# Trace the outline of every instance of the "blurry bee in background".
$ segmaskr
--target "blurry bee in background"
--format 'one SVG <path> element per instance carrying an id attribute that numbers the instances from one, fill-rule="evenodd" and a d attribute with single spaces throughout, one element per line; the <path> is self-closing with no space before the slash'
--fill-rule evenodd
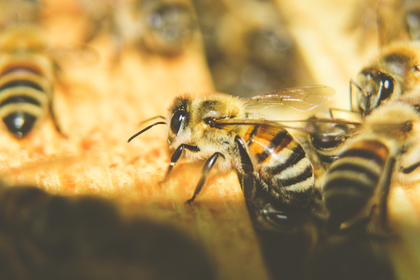
<path id="1" fill-rule="evenodd" d="M 363 49 L 370 43 L 374 43 L 381 48 L 385 47 L 393 43 L 403 41 L 415 41 L 420 39 L 420 3 L 416 0 L 362 0 L 356 2 L 350 17 L 350 20 L 346 28 L 348 32 L 355 34 L 359 37 L 359 49 Z"/>
<path id="2" fill-rule="evenodd" d="M 37 0 L 0 0 L 0 26 L 6 28 L 11 25 L 15 24 L 18 22 L 23 23 L 36 22 L 40 20 L 40 14 L 42 6 L 41 1 Z"/>
<path id="3" fill-rule="evenodd" d="M 212 264 L 202 247 L 183 233 L 169 226 L 137 218 L 124 218 L 111 201 L 92 196 L 68 197 L 52 195 L 36 187 L 28 186 L 19 186 L 7 187 L 3 183 L 0 188 L 0 238 L 0 279 L 146 279 L 215 279 Z"/>
<path id="4" fill-rule="evenodd" d="M 410 173 L 420 164 L 416 162 L 410 166 L 400 167 L 400 156 L 410 152 L 418 141 L 420 125 L 420 117 L 412 104 L 397 102 L 390 102 L 373 111 L 366 119 L 356 136 L 348 140 L 342 150 L 325 175 L 323 187 L 323 194 L 326 206 L 329 212 L 329 230 L 333 232 L 341 228 L 346 228 L 358 223 L 368 226 L 375 233 L 386 233 L 388 229 L 386 221 L 387 217 L 387 199 L 392 177 L 397 172 Z"/>
<path id="5" fill-rule="evenodd" d="M 197 12 L 198 21 L 204 42 L 208 64 L 212 74 L 216 90 L 244 97 L 250 97 L 259 93 L 273 91 L 279 88 L 298 86 L 304 84 L 312 84 L 314 81 L 311 74 L 300 53 L 296 42 L 288 28 L 284 18 L 274 1 L 245 1 L 237 2 L 229 0 L 205 1 L 193 1 Z"/>
<path id="6" fill-rule="evenodd" d="M 393 0 L 391 1 L 380 1 L 378 8 L 378 22 L 379 44 L 382 47 L 386 46 L 394 42 L 401 41 L 415 41 L 420 39 L 420 3 L 416 0 Z"/>
<path id="7" fill-rule="evenodd" d="M 326 208 L 328 212 L 327 232 L 309 253 L 305 265 L 305 280 L 334 279 L 385 279 L 390 280 L 397 279 L 389 253 L 388 248 L 396 236 L 394 230 L 388 225 L 388 194 L 397 173 L 409 174 L 420 166 L 418 158 L 408 166 L 402 166 L 402 159 L 406 154 L 418 153 L 416 146 L 420 128 L 420 117 L 413 104 L 391 101 L 376 109 L 369 115 L 353 137 L 346 142 L 339 155 L 337 160 L 332 163 L 325 176 L 322 190 Z"/>
<path id="8" fill-rule="evenodd" d="M 373 109 L 386 102 L 392 100 L 408 98 L 419 95 L 420 85 L 420 46 L 415 43 L 402 43 L 398 44 L 394 44 L 383 49 L 376 59 L 362 69 L 359 74 L 356 82 L 350 81 L 357 89 L 356 98 L 354 97 L 351 89 L 352 110 L 362 112 L 363 117 L 371 113 Z"/>
<path id="9" fill-rule="evenodd" d="M 47 45 L 46 35 L 41 28 L 35 25 L 23 24 L 18 24 L 3 31 L 0 35 L 0 116 L 10 132 L 17 138 L 21 138 L 27 135 L 32 129 L 36 121 L 45 116 L 48 111 L 52 119 L 58 132 L 62 133 L 56 121 L 52 106 L 53 94 L 53 85 L 58 67 L 48 51 L 49 46 Z"/>
<path id="10" fill-rule="evenodd" d="M 163 55 L 170 56 L 174 56 L 179 54 L 185 49 L 185 45 L 191 41 L 194 32 L 197 28 L 196 17 L 192 6 L 186 4 L 186 2 L 177 2 L 171 1 L 158 3 L 152 0 L 144 0 L 140 3 L 137 3 L 137 10 L 141 10 L 144 11 L 148 30 L 144 33 L 143 40 L 143 44 L 149 52 L 157 52 Z"/>
<path id="11" fill-rule="evenodd" d="M 410 36 L 411 40 L 419 40 L 420 38 L 420 5 L 419 1 L 411 0 L 407 0 L 403 1 L 403 8 L 405 16 L 406 24 L 406 29 L 407 29 Z"/>
<path id="12" fill-rule="evenodd" d="M 202 97 L 194 98 L 190 96 L 183 96 L 176 98 L 171 107 L 165 121 L 156 122 L 132 136 L 129 141 L 158 124 L 167 124 L 167 135 L 170 148 L 175 150 L 171 158 L 171 162 L 163 182 L 167 180 L 174 166 L 183 155 L 194 160 L 206 160 L 202 172 L 202 177 L 197 185 L 193 195 L 186 203 L 191 204 L 202 188 L 211 169 L 215 167 L 223 173 L 233 169 L 237 172 L 251 214 L 259 209 L 256 222 L 263 228 L 284 228 L 283 224 L 288 223 L 288 213 L 305 212 L 312 207 L 315 192 L 314 185 L 313 166 L 299 142 L 282 126 L 278 122 L 266 120 L 258 116 L 257 112 L 252 111 L 251 106 L 259 105 L 264 106 L 284 105 L 305 111 L 312 109 L 326 102 L 336 92 L 332 88 L 324 86 L 306 86 L 308 87 L 290 88 L 246 99 L 242 99 L 224 94 L 214 94 Z M 272 202 L 279 206 L 273 207 L 258 206 L 258 197 L 262 197 L 263 204 L 267 206 Z M 277 210 L 281 205 L 281 211 Z"/>
<path id="13" fill-rule="evenodd" d="M 86 67 L 95 64 L 101 58 L 96 50 L 86 45 L 82 45 L 66 49 L 54 49 L 46 31 L 39 24 L 18 23 L 0 32 L 0 116 L 7 128 L 15 137 L 20 138 L 24 137 L 31 131 L 38 119 L 43 119 L 50 116 L 57 131 L 64 136 L 57 121 L 53 108 L 54 88 L 57 83 L 65 87 L 62 75 L 64 66 L 81 66 Z"/>
<path id="14" fill-rule="evenodd" d="M 420 165 L 416 156 L 417 161 L 408 166 L 402 166 L 401 159 L 407 154 L 417 153 L 416 146 L 420 125 L 420 118 L 413 104 L 391 101 L 376 109 L 367 117 L 352 139 L 347 140 L 339 155 L 337 160 L 332 163 L 324 179 L 323 194 L 325 205 L 328 211 L 327 233 L 308 254 L 305 265 L 305 280 L 338 279 L 361 279 L 365 280 L 378 279 L 392 280 L 397 279 L 391 259 L 388 246 L 394 241 L 396 236 L 394 231 L 388 224 L 388 212 L 387 208 L 388 194 L 397 173 L 411 173 Z"/>
<path id="15" fill-rule="evenodd" d="M 194 33 L 197 27 L 195 14 L 193 8 L 187 1 L 147 0 L 138 0 L 129 2 L 101 1 L 81 1 L 82 6 L 90 19 L 91 25 L 89 30 L 85 37 L 85 42 L 90 42 L 95 39 L 104 28 L 109 32 L 112 37 L 116 50 L 116 56 L 120 56 L 123 48 L 126 46 L 133 46 L 149 53 L 156 53 L 163 56 L 173 57 L 181 54 L 185 47 L 192 39 Z"/>
<path id="16" fill-rule="evenodd" d="M 355 35 L 357 40 L 357 46 L 359 51 L 363 50 L 371 44 L 374 44 L 375 48 L 377 45 L 378 36 L 377 17 L 377 13 L 378 5 L 382 5 L 383 1 L 373 0 L 358 0 L 354 1 L 354 5 L 350 13 L 348 22 L 345 27 L 345 30 L 347 33 Z"/>

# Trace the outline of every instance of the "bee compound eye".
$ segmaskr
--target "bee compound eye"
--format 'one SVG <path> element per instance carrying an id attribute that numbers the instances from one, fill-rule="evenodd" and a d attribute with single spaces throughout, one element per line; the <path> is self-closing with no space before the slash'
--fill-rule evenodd
<path id="1" fill-rule="evenodd" d="M 204 119 L 204 122 L 211 127 L 214 127 L 215 125 L 215 120 L 212 118 L 208 118 Z"/>
<path id="2" fill-rule="evenodd" d="M 185 116 L 186 116 L 186 112 L 184 111 L 177 111 L 173 116 L 171 120 L 171 122 L 170 126 L 171 130 L 174 134 L 178 134 L 179 131 L 183 120 L 184 120 Z"/>
<path id="3" fill-rule="evenodd" d="M 394 79 L 392 76 L 382 72 L 379 72 L 379 76 L 381 87 L 380 86 L 379 98 L 379 102 L 385 101 L 385 100 L 389 99 L 394 91 L 395 80 Z"/>

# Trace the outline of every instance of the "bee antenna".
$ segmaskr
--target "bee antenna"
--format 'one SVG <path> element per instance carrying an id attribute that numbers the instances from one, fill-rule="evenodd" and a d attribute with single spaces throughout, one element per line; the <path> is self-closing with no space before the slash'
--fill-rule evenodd
<path id="1" fill-rule="evenodd" d="M 129 138 L 127 143 L 128 143 L 139 135 L 148 130 L 156 125 L 161 124 L 166 124 L 166 122 L 157 122 L 153 124 L 152 124 L 138 132 Z M 151 119 L 153 119 L 158 117 L 155 117 Z"/>
<path id="2" fill-rule="evenodd" d="M 354 86 L 365 95 L 366 95 L 366 94 L 362 88 L 352 79 L 350 81 L 350 85 L 353 85 Z"/>
<path id="3" fill-rule="evenodd" d="M 147 122 L 157 119 L 161 119 L 165 120 L 165 117 L 160 115 L 157 116 L 153 117 L 152 117 L 148 119 L 142 121 L 138 124 L 139 126 L 142 125 Z"/>

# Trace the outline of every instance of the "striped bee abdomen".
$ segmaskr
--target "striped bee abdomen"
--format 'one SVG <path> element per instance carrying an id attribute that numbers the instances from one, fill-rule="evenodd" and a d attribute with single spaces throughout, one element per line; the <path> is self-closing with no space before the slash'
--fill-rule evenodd
<path id="1" fill-rule="evenodd" d="M 40 70 L 33 66 L 25 65 L 18 65 L 14 66 L 10 66 L 0 74 L 0 116 L 10 132 L 18 138 L 21 138 L 30 132 L 37 119 L 42 116 L 48 107 L 51 94 L 50 83 L 47 78 L 43 76 Z"/>
<path id="2" fill-rule="evenodd" d="M 331 219 L 338 223 L 341 223 L 357 215 L 367 204 L 373 195 L 378 185 L 383 174 L 386 163 L 389 157 L 389 148 L 380 142 L 375 140 L 368 140 L 364 139 L 353 143 L 339 155 L 339 159 L 332 164 L 326 175 L 323 190 L 326 206 L 330 213 Z"/>
<path id="3" fill-rule="evenodd" d="M 325 163 L 332 163 L 336 157 L 337 156 L 337 152 L 340 146 L 343 144 L 344 140 L 342 139 L 336 140 L 336 139 L 335 135 L 331 136 L 325 136 L 322 138 L 311 137 L 311 143 L 316 151 L 320 160 Z"/>
<path id="4" fill-rule="evenodd" d="M 257 125 L 249 128 L 244 138 L 247 144 L 251 158 L 255 165 L 256 176 L 273 196 L 286 203 L 290 203 L 305 204 L 311 200 L 314 193 L 314 182 L 313 167 L 299 142 L 281 126 L 265 125 Z"/>

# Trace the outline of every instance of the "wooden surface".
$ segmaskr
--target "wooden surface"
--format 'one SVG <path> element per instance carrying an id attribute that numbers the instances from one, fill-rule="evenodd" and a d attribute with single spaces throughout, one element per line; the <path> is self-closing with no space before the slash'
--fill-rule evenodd
<path id="1" fill-rule="evenodd" d="M 205 60 L 201 37 L 197 31 L 187 48 L 180 56 L 168 58 L 140 51 L 132 46 L 127 46 L 116 64 L 112 59 L 113 55 L 109 35 L 105 33 L 92 40 L 91 47 L 99 51 L 100 59 L 92 65 L 81 66 L 63 65 L 63 82 L 56 86 L 54 106 L 58 121 L 67 138 L 57 133 L 49 117 L 38 122 L 31 133 L 25 139 L 15 139 L 1 123 L 0 146 L 0 171 L 10 184 L 35 184 L 54 194 L 77 195 L 91 194 L 110 198 L 118 204 L 122 212 L 129 216 L 139 216 L 176 226 L 204 244 L 210 256 L 214 258 L 217 272 L 217 279 L 270 279 L 262 259 L 256 235 L 252 228 L 237 178 L 233 172 L 224 175 L 212 174 L 192 206 L 184 205 L 185 200 L 190 198 L 199 179 L 201 164 L 182 161 L 176 167 L 169 181 L 159 187 L 157 183 L 162 179 L 169 162 L 169 155 L 163 126 L 157 126 L 127 145 L 127 139 L 140 129 L 139 122 L 153 116 L 166 114 L 166 109 L 174 97 L 185 92 L 200 94 L 214 92 L 214 86 Z M 376 51 L 375 39 L 362 50 L 358 48 L 357 35 L 346 33 L 346 24 L 351 17 L 355 1 L 314 0 L 296 1 L 278 0 L 278 7 L 285 12 L 286 20 L 299 45 L 317 83 L 332 86 L 338 91 L 331 106 L 348 109 L 348 82 Z M 83 29 L 87 22 L 78 6 L 72 1 L 59 1 L 49 0 L 44 22 L 60 47 L 76 44 L 80 38 L 79 31 Z M 419 188 L 396 187 L 390 194 L 391 223 L 402 229 L 404 245 L 416 243 L 419 224 L 418 209 Z M 404 252 L 397 243 L 396 248 L 396 262 L 415 270 L 420 266 L 413 264 L 420 254 L 418 246 Z M 67 33 L 61 31 L 71 29 L 72 25 L 75 31 Z"/>

